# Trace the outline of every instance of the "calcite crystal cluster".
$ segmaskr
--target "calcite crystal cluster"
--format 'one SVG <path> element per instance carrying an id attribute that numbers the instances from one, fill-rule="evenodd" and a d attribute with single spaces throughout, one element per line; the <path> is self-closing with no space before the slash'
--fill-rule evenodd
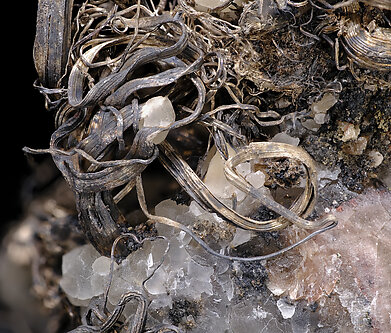
<path id="1" fill-rule="evenodd" d="M 391 193 L 372 191 L 357 197 L 333 210 L 340 222 L 338 227 L 309 241 L 296 249 L 267 262 L 240 263 L 223 260 L 208 253 L 182 231 L 160 224 L 156 224 L 157 233 L 164 238 L 145 241 L 141 248 L 133 252 L 119 264 L 114 263 L 111 284 L 108 294 L 109 308 L 115 306 L 123 293 L 137 291 L 144 294 L 150 302 L 148 309 L 147 328 L 159 323 L 174 324 L 186 332 L 233 332 L 237 333 L 280 332 L 386 332 L 390 330 L 391 293 L 391 267 L 389 256 L 391 249 Z M 155 214 L 176 220 L 193 229 L 203 239 L 225 254 L 247 247 L 259 250 L 259 243 L 265 243 L 266 238 L 230 225 L 214 214 L 207 212 L 194 202 L 189 205 L 178 204 L 171 200 L 164 200 L 155 207 Z M 84 308 L 95 298 L 103 299 L 109 285 L 110 273 L 110 259 L 102 256 L 90 245 L 83 245 L 66 254 L 63 259 L 63 275 L 60 285 L 74 305 Z M 281 247 L 303 238 L 303 231 L 290 226 L 278 236 Z M 135 312 L 135 304 L 129 302 L 124 311 L 124 319 L 132 316 Z"/>
<path id="2" fill-rule="evenodd" d="M 149 308 L 150 315 L 148 320 L 151 324 L 155 321 L 160 323 L 169 321 L 169 314 L 178 300 L 186 300 L 197 308 L 197 317 L 193 314 L 174 319 L 174 322 L 179 323 L 187 327 L 194 327 L 195 332 L 205 332 L 209 330 L 212 318 L 217 330 L 222 332 L 228 328 L 226 305 L 230 303 L 234 296 L 234 283 L 231 277 L 232 266 L 230 262 L 218 260 L 193 243 L 191 238 L 183 232 L 164 225 L 156 224 L 158 234 L 166 238 L 145 241 L 142 248 L 132 253 L 119 264 L 115 264 L 111 287 L 108 296 L 109 303 L 115 305 L 123 293 L 132 290 L 145 293 L 151 302 Z M 90 244 L 75 249 L 64 256 L 63 265 L 63 277 L 61 281 L 61 286 L 73 303 L 80 306 L 87 306 L 90 300 L 97 295 L 102 298 L 108 283 L 110 268 L 110 258 L 102 257 Z M 201 228 L 200 233 L 209 233 L 207 229 L 218 233 L 211 235 L 218 244 L 223 244 L 227 247 L 239 244 L 249 239 L 251 235 L 236 234 L 235 228 L 225 223 L 215 214 L 208 213 L 193 202 L 190 206 L 178 205 L 173 200 L 165 200 L 156 207 L 156 214 L 178 220 L 187 225 L 194 224 Z M 133 305 L 129 304 L 124 312 L 125 316 L 130 316 L 134 310 Z"/>

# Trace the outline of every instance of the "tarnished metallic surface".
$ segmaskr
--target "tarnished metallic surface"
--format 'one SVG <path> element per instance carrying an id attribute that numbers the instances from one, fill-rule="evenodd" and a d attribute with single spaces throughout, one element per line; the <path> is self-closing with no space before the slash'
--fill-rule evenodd
<path id="1" fill-rule="evenodd" d="M 159 313 L 158 321 L 170 313 L 160 311 L 177 298 L 197 297 L 198 290 L 203 292 L 199 316 L 194 314 L 194 329 L 204 332 L 233 330 L 238 333 L 257 332 L 263 326 L 271 331 L 295 332 L 301 329 L 345 330 L 351 319 L 339 321 L 343 303 L 332 290 L 338 277 L 335 267 L 345 256 L 336 246 L 326 255 L 321 241 L 306 242 L 311 238 L 335 227 L 341 203 L 369 186 L 383 186 L 379 168 L 390 169 L 390 100 L 390 33 L 391 23 L 390 0 L 281 0 L 224 1 L 221 6 L 201 11 L 193 0 L 152 1 L 94 0 L 76 1 L 69 21 L 70 1 L 41 1 L 34 55 L 39 78 L 36 85 L 51 103 L 57 121 L 49 148 L 27 152 L 49 153 L 72 191 L 73 222 L 94 248 L 90 265 L 77 254 L 68 261 L 83 265 L 62 274 L 72 282 L 63 291 L 73 300 L 92 300 L 76 332 L 119 330 L 136 333 L 167 331 L 163 329 L 142 327 L 146 311 L 126 309 L 124 327 L 117 321 L 133 287 L 122 282 L 137 275 L 137 283 L 156 300 L 148 313 Z M 269 323 L 280 323 L 283 306 L 294 307 L 281 297 L 269 315 L 259 311 L 267 303 L 275 303 L 277 297 L 263 294 L 260 273 L 261 262 L 279 256 L 305 242 L 308 246 L 303 260 L 289 252 L 271 277 L 282 277 L 295 261 L 308 275 L 297 275 L 294 293 L 307 302 L 307 312 L 297 311 L 292 320 L 272 328 Z M 102 300 L 103 285 L 92 284 L 87 298 L 84 282 L 107 271 L 107 257 L 95 265 L 96 249 L 104 256 L 110 256 L 109 285 Z M 127 273 L 118 275 L 113 260 L 120 261 L 130 252 L 138 256 Z M 197 268 L 184 273 L 172 289 L 165 274 L 172 276 L 192 259 Z M 362 231 L 348 215 L 345 225 L 364 238 L 371 228 L 364 215 Z M 165 242 L 146 245 L 142 250 L 149 258 L 144 260 L 138 249 L 149 234 L 151 242 L 162 236 Z M 145 106 L 158 97 L 170 102 L 169 110 L 157 103 L 150 114 Z M 330 314 L 327 301 L 337 299 L 337 317 Z M 215 312 L 221 320 L 221 330 L 210 330 L 210 323 L 216 319 Z M 314 317 L 307 322 L 307 313 L 319 317 L 322 310 L 327 312 L 327 323 Z M 148 267 L 149 281 L 137 273 L 144 264 Z M 289 230 L 296 235 L 289 244 L 281 242 Z M 242 299 L 249 303 L 242 315 L 236 306 Z M 365 312 L 369 325 L 375 324 L 376 313 Z M 63 38 L 72 29 L 71 45 L 63 46 Z M 309 269 L 316 260 L 321 269 L 313 274 Z M 353 248 L 357 240 L 350 238 L 342 245 Z M 113 315 L 100 311 L 108 301 Z M 160 257 L 165 266 L 158 273 L 155 268 Z M 232 266 L 218 263 L 220 259 L 238 262 Z M 93 274 L 81 274 L 81 269 L 92 266 Z M 116 288 L 111 298 L 109 291 L 112 277 Z M 157 121 L 149 127 L 144 125 L 146 117 Z M 163 141 L 152 140 L 157 134 L 165 134 Z M 170 248 L 169 260 L 159 255 Z M 175 314 L 176 321 L 171 323 L 181 325 L 182 317 Z M 326 302 L 314 303 L 319 297 L 328 296 Z M 165 111 L 170 111 L 168 124 L 163 120 Z M 181 286 L 185 284 L 195 291 L 185 292 Z M 221 299 L 219 308 L 207 309 Z M 359 293 L 352 293 L 354 305 Z M 212 294 L 204 297 L 209 286 Z M 247 287 L 256 287 L 252 295 Z M 139 325 L 128 326 L 134 319 Z M 121 300 L 113 299 L 122 294 Z"/>
<path id="2" fill-rule="evenodd" d="M 313 9 L 321 10 L 324 14 L 318 16 L 319 22 L 313 32 L 318 36 L 328 41 L 334 48 L 337 68 L 342 69 L 347 68 L 339 65 L 339 44 L 342 44 L 347 56 L 358 65 L 361 67 L 375 70 L 386 71 L 390 70 L 391 62 L 391 33 L 389 13 L 383 10 L 391 9 L 391 1 L 385 0 L 367 0 L 363 1 L 355 0 L 341 1 L 315 1 L 311 2 Z M 321 8 L 319 3 L 323 3 Z"/>
<path id="3" fill-rule="evenodd" d="M 142 4 L 127 7 L 126 2 L 85 2 L 75 14 L 72 45 L 70 44 L 72 0 L 40 1 L 34 55 L 40 83 L 48 88 L 58 88 L 60 79 L 64 76 L 64 104 L 57 112 L 57 129 L 53 134 L 49 150 L 56 164 L 74 192 L 80 220 L 86 234 L 100 253 L 108 255 L 113 240 L 126 228 L 126 220 L 116 204 L 134 185 L 135 179 L 157 156 L 159 147 L 163 164 L 181 184 L 191 197 L 202 205 L 242 227 L 260 231 L 276 230 L 293 223 L 308 229 L 320 228 L 329 222 L 327 218 L 311 222 L 306 220 L 316 201 L 316 183 L 311 158 L 300 150 L 279 144 L 253 143 L 235 128 L 235 115 L 225 124 L 222 117 L 224 110 L 234 109 L 237 115 L 247 113 L 257 137 L 260 131 L 256 127 L 276 126 L 288 119 L 290 114 L 282 115 L 272 110 L 261 110 L 259 106 L 246 102 L 247 93 L 231 84 L 242 80 L 235 66 L 230 74 L 224 68 L 229 57 L 222 52 L 225 35 L 239 37 L 245 26 L 246 10 L 258 16 L 257 1 L 245 8 L 243 17 L 238 18 L 237 25 L 206 13 L 200 13 L 185 0 L 179 1 L 180 11 L 156 15 Z M 303 193 L 288 209 L 256 192 L 232 172 L 227 174 L 227 178 L 246 193 L 258 199 L 269 209 L 281 216 L 275 220 L 257 221 L 231 210 L 214 197 L 197 176 L 166 142 L 157 147 L 151 140 L 153 132 L 163 129 L 139 129 L 137 120 L 139 109 L 146 97 L 161 93 L 162 89 L 181 106 L 176 110 L 178 118 L 167 130 L 174 130 L 201 120 L 200 124 L 214 128 L 211 137 L 220 153 L 226 156 L 228 142 L 223 134 L 239 139 L 235 148 L 242 153 L 236 156 L 267 158 L 282 157 L 300 161 L 307 171 L 307 182 Z M 368 5 L 376 6 L 376 13 L 388 7 L 385 1 L 312 1 L 288 1 L 283 5 L 306 13 L 311 12 L 308 22 L 302 24 L 301 29 L 314 20 L 318 20 L 314 31 L 304 33 L 306 28 L 299 30 L 307 37 L 317 40 L 326 39 L 335 49 L 335 61 L 338 69 L 348 68 L 339 64 L 338 40 L 343 46 L 346 56 L 362 67 L 385 71 L 391 67 L 391 29 L 376 26 L 376 17 L 368 11 L 366 27 L 363 18 L 357 19 L 360 8 L 365 11 Z M 207 43 L 191 31 L 193 17 L 202 17 L 202 29 L 213 33 L 214 38 Z M 291 62 L 300 63 L 273 39 L 269 50 L 275 50 L 276 61 L 285 58 Z M 232 100 L 226 105 L 215 106 L 214 94 L 223 87 Z M 194 96 L 188 101 L 181 100 L 178 83 L 185 81 Z M 283 18 L 277 26 L 273 16 L 269 26 L 280 29 L 286 23 Z M 274 82 L 274 90 L 286 89 L 286 82 Z M 249 21 L 250 30 L 264 30 L 264 25 L 257 26 Z M 273 13 L 278 13 L 279 7 L 273 2 L 269 2 Z M 254 82 L 263 81 L 258 70 Z M 297 93 L 301 85 L 292 85 L 291 89 Z M 261 32 L 255 39 L 259 41 L 265 34 Z M 131 140 L 124 140 L 124 131 Z M 69 71 L 64 70 L 69 59 Z M 257 150 L 267 155 L 258 156 Z M 255 65 L 260 63 L 257 55 Z"/>
<path id="4" fill-rule="evenodd" d="M 391 10 L 391 1 L 387 0 L 360 0 L 360 1 L 372 6 L 377 7 L 382 9 L 386 9 Z"/>
<path id="5" fill-rule="evenodd" d="M 381 28 L 377 27 L 371 32 L 364 28 L 361 24 L 353 22 L 348 22 L 346 28 L 344 28 L 343 35 L 342 44 L 345 50 L 352 59 L 360 65 L 369 68 L 379 70 L 391 70 L 391 29 Z"/>
<path id="6" fill-rule="evenodd" d="M 38 0 L 38 8 L 36 29 L 36 33 L 33 52 L 35 65 L 40 83 L 48 88 L 54 88 L 58 87 L 58 82 L 64 73 L 65 68 L 68 58 L 68 53 L 71 41 L 71 17 L 73 4 L 73 0 Z"/>

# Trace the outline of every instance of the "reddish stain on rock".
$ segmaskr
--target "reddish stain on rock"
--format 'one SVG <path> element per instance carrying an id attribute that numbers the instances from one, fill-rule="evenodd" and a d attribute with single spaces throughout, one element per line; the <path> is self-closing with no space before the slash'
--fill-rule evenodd
<path id="1" fill-rule="evenodd" d="M 339 298 L 339 302 L 349 313 L 355 332 L 391 332 L 391 192 L 369 190 L 368 191 L 345 203 L 333 211 L 339 222 L 337 227 L 318 236 L 285 255 L 268 262 L 267 266 L 269 277 L 268 288 L 275 293 L 288 296 L 293 300 L 304 299 L 311 303 L 319 300 L 326 295 Z M 306 235 L 306 231 L 301 230 L 293 226 L 282 232 L 286 244 L 292 243 Z"/>

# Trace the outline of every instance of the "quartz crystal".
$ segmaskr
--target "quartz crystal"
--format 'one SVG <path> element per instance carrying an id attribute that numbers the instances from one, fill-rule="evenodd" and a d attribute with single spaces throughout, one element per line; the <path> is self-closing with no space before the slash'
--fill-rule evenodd
<path id="1" fill-rule="evenodd" d="M 338 99 L 336 95 L 332 93 L 325 93 L 321 99 L 311 104 L 310 109 L 310 114 L 312 118 L 307 119 L 302 122 L 302 125 L 306 128 L 313 131 L 317 131 L 323 124 L 327 123 L 329 119 L 328 110 L 330 109 L 337 103 Z"/>
<path id="2" fill-rule="evenodd" d="M 333 93 L 325 93 L 321 99 L 311 105 L 311 109 L 316 113 L 323 113 L 330 109 L 330 108 L 336 104 L 338 100 Z"/>
<path id="3" fill-rule="evenodd" d="M 302 122 L 303 127 L 305 127 L 305 128 L 315 132 L 318 131 L 321 126 L 321 125 L 317 123 L 314 119 L 310 118 Z"/>

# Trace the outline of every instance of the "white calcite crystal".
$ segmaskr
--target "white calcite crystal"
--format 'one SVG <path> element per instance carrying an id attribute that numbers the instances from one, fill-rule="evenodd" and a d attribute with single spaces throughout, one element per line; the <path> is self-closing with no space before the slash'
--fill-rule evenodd
<path id="1" fill-rule="evenodd" d="M 242 201 L 246 195 L 245 193 L 238 189 L 227 180 L 224 173 L 224 168 L 225 160 L 218 151 L 216 151 L 210 161 L 207 172 L 204 179 L 204 183 L 213 194 L 217 197 L 221 199 L 231 199 L 235 195 L 238 201 Z M 230 157 L 234 156 L 236 153 L 231 147 L 227 145 L 229 158 Z"/>
<path id="2" fill-rule="evenodd" d="M 320 163 L 317 163 L 316 166 L 317 171 L 318 187 L 319 190 L 326 186 L 332 182 L 337 180 L 339 175 L 341 171 L 340 167 L 338 166 L 332 168 L 328 167 L 325 166 Z"/>
<path id="3" fill-rule="evenodd" d="M 189 333 L 235 333 L 284 332 L 288 333 L 311 332 L 310 325 L 329 331 L 358 332 L 373 332 L 371 325 L 380 332 L 390 332 L 390 274 L 391 270 L 389 262 L 391 227 L 390 222 L 391 194 L 384 192 L 370 192 L 337 209 L 335 213 L 340 223 L 338 228 L 318 236 L 294 250 L 267 262 L 265 266 L 268 277 L 264 289 L 252 289 L 258 274 L 259 262 L 245 264 L 218 259 L 207 252 L 182 231 L 160 223 L 156 225 L 158 233 L 164 239 L 146 240 L 141 248 L 133 252 L 119 264 L 115 264 L 108 300 L 109 308 L 113 308 L 123 294 L 129 291 L 137 291 L 144 294 L 149 301 L 146 327 L 158 324 L 174 324 Z M 103 257 L 89 244 L 74 249 L 63 257 L 63 274 L 60 285 L 72 303 L 84 308 L 95 295 L 102 299 L 109 281 L 110 259 Z M 226 253 L 236 246 L 248 243 L 250 248 L 259 235 L 227 225 L 217 215 L 206 211 L 195 202 L 191 202 L 189 206 L 178 204 L 171 200 L 165 200 L 156 206 L 155 213 L 175 220 L 187 226 L 200 235 L 208 242 L 213 239 L 217 250 Z M 290 242 L 303 237 L 304 232 L 292 227 L 280 236 Z M 122 319 L 130 318 L 136 311 L 135 303 L 129 303 L 125 308 Z M 177 309 L 178 304 L 190 304 L 197 311 L 187 312 L 183 308 Z M 199 227 L 204 223 L 212 235 L 204 234 Z M 314 308 L 309 306 L 318 303 Z"/>
<path id="4" fill-rule="evenodd" d="M 236 200 L 236 211 L 241 214 L 248 215 L 254 212 L 260 205 L 258 201 L 254 199 L 249 195 L 239 189 L 227 180 L 224 173 L 224 168 L 225 160 L 217 150 L 211 150 L 213 155 L 210 160 L 206 174 L 204 178 L 204 183 L 213 194 L 220 200 L 229 207 L 233 208 L 233 201 Z M 266 195 L 270 195 L 267 189 L 263 186 L 265 181 L 265 174 L 261 171 L 254 171 L 251 162 L 244 162 L 236 166 L 236 172 L 248 181 L 251 185 L 265 193 Z M 233 148 L 227 145 L 228 153 L 228 157 L 230 158 L 236 155 L 236 153 Z"/>
<path id="5" fill-rule="evenodd" d="M 169 126 L 173 124 L 175 120 L 175 112 L 171 102 L 167 97 L 159 96 L 149 99 L 141 108 L 140 113 L 139 128 L 148 127 L 158 127 L 163 128 Z M 162 131 L 154 136 L 152 140 L 155 144 L 160 144 L 166 137 L 169 131 Z"/>
<path id="6" fill-rule="evenodd" d="M 230 246 L 232 247 L 236 247 L 245 243 L 246 243 L 252 239 L 255 235 L 252 231 L 246 230 L 239 228 L 237 228 L 234 236 L 232 241 L 230 242 Z"/>
<path id="7" fill-rule="evenodd" d="M 300 139 L 298 138 L 292 137 L 284 132 L 279 132 L 281 133 L 278 133 L 269 141 L 273 142 L 277 142 L 290 144 L 296 146 L 298 146 Z"/>
<path id="8" fill-rule="evenodd" d="M 338 96 L 332 93 L 325 93 L 321 99 L 311 104 L 310 108 L 310 112 L 311 118 L 307 119 L 301 123 L 306 128 L 313 131 L 317 131 L 323 124 L 327 123 L 329 119 L 328 110 L 332 108 L 338 101 Z"/>
<path id="9" fill-rule="evenodd" d="M 245 178 L 251 185 L 258 189 L 264 186 L 265 180 L 265 174 L 261 171 L 259 170 L 255 172 L 248 174 Z"/>
<path id="10" fill-rule="evenodd" d="M 202 304 L 201 313 L 194 320 L 196 324 L 192 332 L 209 332 L 212 326 L 214 332 L 224 332 L 229 326 L 227 320 L 228 315 L 227 305 L 235 297 L 235 287 L 229 262 L 224 260 L 220 261 L 193 242 L 190 236 L 184 232 L 163 224 L 157 224 L 156 227 L 159 235 L 165 239 L 146 240 L 141 248 L 133 252 L 119 264 L 114 264 L 112 281 L 108 296 L 109 305 L 114 306 L 119 300 L 121 295 L 129 291 L 137 291 L 143 293 L 149 300 L 150 322 L 165 320 L 160 317 L 161 312 L 167 313 L 173 306 L 174 301 L 184 299 L 197 304 Z M 102 256 L 90 245 L 84 245 L 76 248 L 63 257 L 63 274 L 60 285 L 74 305 L 85 307 L 94 296 L 103 297 L 109 282 L 110 259 Z M 249 241 L 255 236 L 253 232 L 236 228 L 224 221 L 215 214 L 206 211 L 194 201 L 189 206 L 183 205 L 177 205 L 173 200 L 166 200 L 155 206 L 155 214 L 174 219 L 188 226 L 195 225 L 201 226 L 204 222 L 209 233 L 215 233 L 214 237 L 205 236 L 205 241 L 211 238 L 221 246 L 221 251 L 225 252 Z M 130 316 L 135 310 L 134 304 L 128 304 L 123 312 L 125 317 Z M 194 230 L 194 232 L 203 235 L 202 230 Z"/>
<path id="11" fill-rule="evenodd" d="M 159 238 L 144 240 L 140 248 L 131 253 L 118 264 L 113 262 L 112 275 L 110 258 L 101 256 L 91 245 L 80 246 L 64 255 L 60 285 L 72 304 L 82 307 L 81 314 L 90 303 L 103 298 L 107 291 L 107 307 L 112 310 L 123 294 L 132 291 L 141 293 L 149 300 L 146 327 L 162 324 L 176 325 L 187 333 L 235 333 L 284 332 L 289 333 L 310 332 L 309 325 L 325 328 L 324 331 L 369 332 L 370 324 L 380 332 L 391 332 L 390 314 L 391 308 L 391 268 L 389 259 L 391 232 L 391 194 L 384 191 L 366 193 L 332 211 L 339 222 L 338 227 L 316 236 L 300 246 L 273 259 L 260 262 L 244 262 L 224 260 L 209 253 L 183 230 L 159 223 L 155 225 Z M 194 200 L 185 206 L 169 199 L 161 201 L 155 208 L 153 214 L 177 221 L 188 228 L 212 248 L 222 254 L 253 256 L 272 252 L 268 242 L 276 242 L 274 233 L 263 235 L 237 227 L 216 214 L 206 210 Z M 236 198 L 236 210 L 242 214 L 257 210 L 261 204 L 228 182 L 224 175 L 224 159 L 215 150 L 208 160 L 205 183 L 215 196 L 228 205 Z M 266 194 L 265 174 L 255 168 L 252 162 L 247 161 L 236 166 L 236 172 L 253 186 Z M 307 231 L 292 225 L 279 231 L 275 250 L 296 242 L 308 235 Z M 318 179 L 322 190 L 337 180 L 340 168 L 330 169 L 318 163 Z M 136 312 L 136 302 L 131 302 L 125 306 L 121 321 L 131 318 Z M 229 157 L 235 156 L 235 151 L 228 146 Z"/>
<path id="12" fill-rule="evenodd" d="M 359 126 L 346 122 L 339 122 L 338 125 L 338 130 L 340 134 L 340 141 L 345 142 L 357 139 L 360 133 L 360 129 Z"/>
<path id="13" fill-rule="evenodd" d="M 325 123 L 326 122 L 328 117 L 327 115 L 327 111 L 336 104 L 338 100 L 336 96 L 332 93 L 325 93 L 319 101 L 315 102 L 311 105 L 311 108 L 313 115 L 314 122 L 320 125 Z"/>
<path id="14" fill-rule="evenodd" d="M 280 311 L 283 318 L 285 319 L 292 318 L 295 312 L 296 306 L 287 302 L 282 298 L 280 298 L 277 302 L 277 306 Z"/>
<path id="15" fill-rule="evenodd" d="M 92 267 L 94 261 L 100 257 L 100 254 L 90 245 L 86 245 L 76 248 L 63 256 L 62 267 L 62 278 L 60 281 L 60 285 L 71 301 L 75 305 L 88 305 L 90 299 L 95 296 L 99 295 L 103 293 L 103 286 L 95 284 L 93 287 L 91 277 L 94 276 L 94 271 Z"/>

